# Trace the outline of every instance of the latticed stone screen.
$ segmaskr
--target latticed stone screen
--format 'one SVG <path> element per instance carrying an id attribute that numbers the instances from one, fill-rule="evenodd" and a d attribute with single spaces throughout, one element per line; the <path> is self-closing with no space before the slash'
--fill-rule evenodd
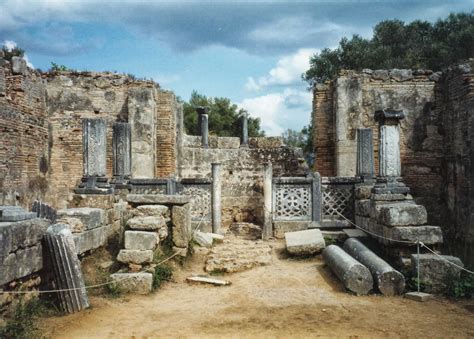
<path id="1" fill-rule="evenodd" d="M 196 221 L 200 221 L 204 215 L 204 220 L 209 222 L 212 218 L 212 183 L 178 183 L 178 194 L 186 195 L 191 197 L 191 215 L 192 219 Z"/>
<path id="2" fill-rule="evenodd" d="M 323 219 L 343 219 L 340 214 L 351 220 L 354 218 L 354 187 L 355 179 L 342 177 L 341 178 L 335 177 L 333 178 L 323 178 L 323 181 L 321 189 L 322 197 L 322 209 Z"/>
<path id="3" fill-rule="evenodd" d="M 167 185 L 165 184 L 160 184 L 158 185 L 132 185 L 131 193 L 136 194 L 167 194 Z"/>
<path id="4" fill-rule="evenodd" d="M 278 221 L 309 221 L 313 220 L 313 208 L 314 210 L 313 198 L 314 182 L 312 178 L 290 177 L 285 177 L 283 178 L 274 178 L 273 183 L 273 220 Z"/>

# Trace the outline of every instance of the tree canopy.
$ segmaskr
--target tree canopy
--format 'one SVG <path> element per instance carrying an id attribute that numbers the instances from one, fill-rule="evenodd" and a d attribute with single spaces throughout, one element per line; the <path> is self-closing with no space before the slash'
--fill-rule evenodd
<path id="1" fill-rule="evenodd" d="M 209 134 L 219 136 L 234 136 L 236 137 L 241 135 L 241 116 L 247 111 L 240 109 L 227 98 L 207 97 L 198 93 L 193 91 L 188 102 L 183 102 L 184 120 L 184 125 L 187 133 L 191 135 L 198 135 L 198 117 L 196 111 L 196 106 L 205 106 L 209 108 Z M 248 120 L 249 137 L 264 136 L 264 132 L 260 128 L 260 119 L 249 117 Z"/>
<path id="2" fill-rule="evenodd" d="M 311 87 L 335 77 L 341 69 L 363 70 L 363 68 L 378 69 L 403 68 L 412 69 L 430 69 L 436 71 L 460 61 L 469 59 L 474 56 L 474 12 L 468 13 L 451 14 L 445 19 L 440 19 L 434 23 L 417 20 L 407 24 L 399 20 L 383 20 L 374 27 L 372 38 L 366 39 L 358 35 L 353 35 L 351 39 L 343 38 L 340 42 L 338 47 L 334 49 L 325 48 L 318 54 L 313 55 L 310 60 L 310 69 L 302 75 L 303 79 L 308 82 Z"/>

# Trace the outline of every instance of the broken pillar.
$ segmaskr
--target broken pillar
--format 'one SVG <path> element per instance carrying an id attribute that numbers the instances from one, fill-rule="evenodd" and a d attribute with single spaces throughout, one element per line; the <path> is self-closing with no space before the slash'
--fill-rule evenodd
<path id="1" fill-rule="evenodd" d="M 323 256 L 326 263 L 329 267 L 341 281 L 347 289 L 359 295 L 366 295 L 373 287 L 373 279 L 371 274 L 367 267 L 366 267 L 352 257 L 341 248 L 335 245 L 328 245 L 323 252 Z"/>
<path id="2" fill-rule="evenodd" d="M 83 176 L 80 186 L 74 191 L 79 194 L 109 194 L 113 192 L 113 190 L 109 184 L 106 175 L 106 124 L 105 120 L 100 118 L 94 119 L 86 118 L 82 120 L 83 134 Z"/>
<path id="3" fill-rule="evenodd" d="M 248 147 L 248 113 L 246 112 L 244 112 L 241 117 L 242 121 L 242 128 L 241 147 Z"/>
<path id="4" fill-rule="evenodd" d="M 349 238 L 344 242 L 343 249 L 362 264 L 368 268 L 380 292 L 384 295 L 390 296 L 402 294 L 405 287 L 405 279 L 403 275 L 374 253 L 358 240 L 354 238 Z"/>
<path id="5" fill-rule="evenodd" d="M 212 200 L 212 233 L 220 233 L 222 213 L 221 208 L 221 165 L 218 163 L 212 163 L 212 196 L 211 194 Z"/>
<path id="6" fill-rule="evenodd" d="M 131 174 L 131 128 L 129 123 L 123 122 L 116 122 L 113 126 L 113 172 L 115 187 L 126 185 Z"/>
<path id="7" fill-rule="evenodd" d="M 156 104 L 154 98 L 154 88 L 133 88 L 129 89 L 128 102 L 128 109 L 129 115 L 128 120 L 130 124 L 131 134 L 131 177 L 135 179 L 153 179 L 155 176 L 156 138 L 155 124 Z"/>
<path id="8" fill-rule="evenodd" d="M 203 148 L 207 148 L 209 147 L 208 134 L 209 134 L 208 129 L 208 114 L 209 108 L 207 107 L 196 107 L 196 111 L 197 111 L 199 117 L 198 119 L 198 123 L 200 123 L 200 129 L 202 142 L 202 146 Z"/>
<path id="9" fill-rule="evenodd" d="M 55 224 L 48 227 L 44 236 L 48 251 L 50 256 L 56 282 L 55 289 L 59 290 L 58 294 L 60 303 L 62 310 L 68 313 L 74 313 L 80 311 L 89 307 L 88 297 L 83 278 L 81 269 L 81 265 L 76 253 L 75 245 L 72 234 L 68 226 L 63 224 Z"/>
<path id="10" fill-rule="evenodd" d="M 273 163 L 269 162 L 264 165 L 263 181 L 264 209 L 263 215 L 264 213 L 264 217 L 263 219 L 264 223 L 262 233 L 262 239 L 267 240 L 273 236 L 272 203 L 272 187 L 273 175 L 272 164 Z"/>
<path id="11" fill-rule="evenodd" d="M 374 153 L 373 148 L 372 129 L 368 128 L 358 128 L 357 131 L 357 157 L 356 176 L 361 177 L 364 181 L 373 179 L 375 174 L 374 165 Z"/>

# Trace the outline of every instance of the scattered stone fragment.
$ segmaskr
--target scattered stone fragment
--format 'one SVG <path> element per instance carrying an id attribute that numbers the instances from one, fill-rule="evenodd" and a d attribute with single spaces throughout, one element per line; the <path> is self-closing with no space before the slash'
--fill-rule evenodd
<path id="1" fill-rule="evenodd" d="M 135 264 L 139 264 L 150 263 L 153 261 L 153 251 L 151 250 L 131 250 L 121 249 L 116 259 L 120 262 L 127 264 L 131 263 Z"/>
<path id="2" fill-rule="evenodd" d="M 199 231 L 195 231 L 194 234 L 193 238 L 194 240 L 199 246 L 204 247 L 212 247 L 213 242 L 213 238 L 210 234 L 212 233 L 206 233 Z"/>
<path id="3" fill-rule="evenodd" d="M 190 276 L 192 277 L 188 277 L 185 279 L 189 282 L 196 282 L 201 283 L 210 284 L 218 286 L 226 286 L 231 285 L 231 281 L 217 279 L 204 276 Z"/>
<path id="4" fill-rule="evenodd" d="M 367 267 L 366 267 L 352 257 L 341 248 L 335 245 L 330 245 L 322 252 L 326 263 L 329 267 L 341 281 L 347 289 L 359 295 L 366 295 L 373 287 L 373 279 L 371 274 Z"/>
<path id="5" fill-rule="evenodd" d="M 421 302 L 429 301 L 427 300 L 433 299 L 434 296 L 431 294 L 426 293 L 422 292 L 409 292 L 405 294 L 405 298 Z"/>
<path id="6" fill-rule="evenodd" d="M 153 278 L 152 273 L 115 273 L 110 276 L 111 280 L 117 285 L 122 292 L 128 293 L 147 294 L 151 292 L 152 288 L 152 284 Z"/>
<path id="7" fill-rule="evenodd" d="M 234 235 L 244 238 L 242 239 L 253 240 L 261 239 L 262 237 L 262 229 L 260 226 L 250 223 L 242 222 L 238 222 L 240 223 L 233 223 L 229 228 L 229 229 Z"/>
<path id="8" fill-rule="evenodd" d="M 289 253 L 295 255 L 310 255 L 320 253 L 325 247 L 325 243 L 323 235 L 319 229 L 313 229 L 309 230 L 306 230 L 294 232 L 289 232 L 285 233 L 286 248 Z"/>
<path id="9" fill-rule="evenodd" d="M 148 230 L 150 231 L 157 230 L 163 227 L 166 227 L 166 223 L 164 217 L 160 215 L 156 215 L 158 216 L 151 216 L 135 217 L 127 221 L 127 225 L 130 229 L 137 230 Z"/>

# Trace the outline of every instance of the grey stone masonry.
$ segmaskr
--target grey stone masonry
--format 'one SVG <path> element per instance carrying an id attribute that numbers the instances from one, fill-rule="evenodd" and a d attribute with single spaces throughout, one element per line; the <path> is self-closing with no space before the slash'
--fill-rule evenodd
<path id="1" fill-rule="evenodd" d="M 443 243 L 443 236 L 441 228 L 437 226 L 405 226 L 389 227 L 383 226 L 383 235 L 388 238 L 395 240 L 415 242 L 420 241 L 427 245 L 431 245 Z"/>
<path id="2" fill-rule="evenodd" d="M 110 276 L 111 280 L 115 282 L 116 286 L 118 287 L 121 292 L 128 293 L 144 294 L 148 294 L 152 291 L 152 287 L 153 277 L 152 273 L 115 273 Z"/>
<path id="3" fill-rule="evenodd" d="M 211 197 L 212 203 L 212 233 L 220 233 L 221 223 L 222 219 L 221 200 L 221 193 L 222 189 L 221 178 L 221 165 L 217 163 L 212 163 L 212 193 Z"/>
<path id="4" fill-rule="evenodd" d="M 445 255 L 439 256 L 432 254 L 419 254 L 420 280 L 425 285 L 425 291 L 429 293 L 441 293 L 446 292 L 449 282 L 458 281 L 462 269 L 456 266 L 465 267 L 459 258 Z M 411 257 L 411 263 L 413 274 L 416 276 L 418 268 L 417 254 L 413 254 Z M 457 266 L 452 265 L 454 262 Z"/>
<path id="5" fill-rule="evenodd" d="M 98 208 L 94 208 L 84 207 L 82 208 L 74 208 L 58 210 L 57 215 L 58 218 L 76 218 L 80 220 L 84 225 L 86 230 L 90 230 L 101 226 L 105 226 L 105 210 Z"/>
<path id="6" fill-rule="evenodd" d="M 121 122 L 116 122 L 113 126 L 113 175 L 119 179 L 129 178 L 131 174 L 131 127 L 129 123 Z"/>
<path id="7" fill-rule="evenodd" d="M 378 217 L 378 222 L 388 226 L 398 226 L 421 225 L 426 224 L 427 220 L 427 212 L 425 207 L 421 205 L 401 203 L 397 203 L 393 204 L 388 204 L 384 206 L 382 205 L 379 212 Z"/>
<path id="8" fill-rule="evenodd" d="M 366 179 L 371 179 L 375 176 L 374 165 L 374 155 L 372 133 L 372 129 L 360 128 L 357 131 L 357 152 L 356 175 Z"/>
<path id="9" fill-rule="evenodd" d="M 127 194 L 127 201 L 133 204 L 150 204 L 173 205 L 182 205 L 190 203 L 192 197 L 184 195 L 175 195 L 153 194 Z"/>
<path id="10" fill-rule="evenodd" d="M 263 185 L 264 205 L 264 209 L 263 213 L 264 215 L 263 221 L 264 221 L 262 233 L 262 239 L 267 240 L 273 236 L 272 203 L 272 186 L 273 172 L 272 165 L 270 162 L 266 164 L 265 163 L 263 177 L 264 182 Z"/>
<path id="11" fill-rule="evenodd" d="M 405 117 L 403 111 L 385 110 L 376 111 L 374 116 L 375 120 L 379 122 L 379 176 L 384 177 L 399 177 L 401 173 L 400 146 L 400 140 L 399 121 Z"/>
<path id="12" fill-rule="evenodd" d="M 131 250 L 121 249 L 116 259 L 120 262 L 127 264 L 131 263 L 136 264 L 140 264 L 151 263 L 153 260 L 153 251 L 151 250 Z"/>
<path id="13" fill-rule="evenodd" d="M 22 207 L 18 206 L 4 205 L 0 205 L 0 222 L 12 222 L 26 220 L 36 218 L 36 213 L 34 212 L 29 212 L 23 209 Z"/>
<path id="14" fill-rule="evenodd" d="M 60 290 L 65 290 L 58 293 L 61 304 L 61 308 L 68 313 L 74 313 L 89 307 L 88 297 L 83 278 L 81 268 L 81 264 L 77 256 L 74 242 L 72 234 L 67 225 L 56 224 L 49 227 L 45 235 L 48 250 L 50 255 L 56 283 L 56 287 Z"/>
<path id="15" fill-rule="evenodd" d="M 286 248 L 289 253 L 295 255 L 310 255 L 320 253 L 325 247 L 325 241 L 323 235 L 319 229 L 309 229 L 311 230 L 306 230 L 294 232 L 289 232 L 285 233 Z"/>
<path id="16" fill-rule="evenodd" d="M 191 204 L 187 204 L 182 206 L 173 206 L 172 211 L 172 225 L 173 223 L 172 232 L 172 237 L 174 245 L 181 248 L 187 248 L 192 235 L 191 224 Z"/>
<path id="17" fill-rule="evenodd" d="M 130 229 L 135 230 L 154 231 L 166 226 L 165 218 L 161 215 L 156 215 L 158 216 L 153 216 L 135 217 L 127 221 L 127 225 Z"/>
<path id="18" fill-rule="evenodd" d="M 105 119 L 83 119 L 83 164 L 84 176 L 87 177 L 93 176 L 102 177 L 106 175 L 106 126 Z"/>
<path id="19" fill-rule="evenodd" d="M 137 231 L 125 231 L 125 249 L 134 250 L 155 250 L 158 240 L 158 236 L 155 232 Z"/>

